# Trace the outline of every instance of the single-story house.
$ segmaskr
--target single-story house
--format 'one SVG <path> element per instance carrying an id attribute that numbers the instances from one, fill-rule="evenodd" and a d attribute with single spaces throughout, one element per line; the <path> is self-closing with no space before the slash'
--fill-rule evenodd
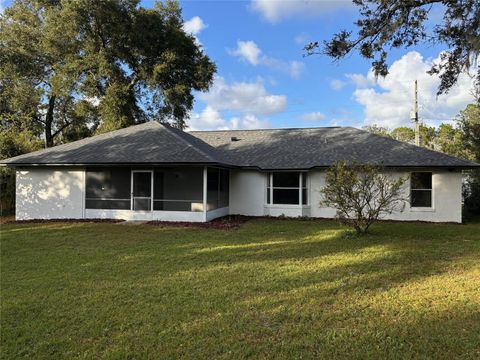
<path id="1" fill-rule="evenodd" d="M 326 169 L 338 160 L 380 164 L 395 176 L 410 176 L 405 188 L 410 200 L 402 212 L 393 213 L 387 217 L 396 220 L 413 220 L 439 222 L 462 222 L 462 171 L 480 165 L 434 151 L 373 134 L 351 127 L 330 127 L 286 129 L 204 131 L 187 132 L 153 121 L 142 124 L 4 160 L 0 164 L 16 168 L 16 219 L 99 218 L 118 218 L 130 220 L 155 220 L 203 222 L 229 214 L 256 216 L 320 217 L 329 218 L 335 216 L 336 210 L 321 205 L 320 189 L 324 186 Z"/>

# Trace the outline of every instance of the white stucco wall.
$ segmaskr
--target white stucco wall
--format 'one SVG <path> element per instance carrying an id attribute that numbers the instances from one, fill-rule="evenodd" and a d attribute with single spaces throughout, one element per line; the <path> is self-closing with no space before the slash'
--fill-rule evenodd
<path id="1" fill-rule="evenodd" d="M 461 172 L 452 172 L 441 170 L 432 170 L 432 186 L 433 190 L 432 197 L 432 208 L 411 208 L 408 200 L 405 204 L 405 207 L 402 212 L 396 212 L 384 217 L 386 219 L 405 221 L 451 222 L 462 222 L 462 198 L 461 194 L 462 186 L 462 176 Z M 327 218 L 334 217 L 336 212 L 335 209 L 320 206 L 321 195 L 319 191 L 325 184 L 325 171 L 311 171 L 310 176 L 311 186 L 310 190 L 311 202 L 311 216 Z M 407 177 L 411 173 L 408 171 L 403 172 L 398 171 L 390 173 L 395 177 Z M 408 180 L 404 187 L 404 196 L 409 199 L 410 189 L 410 183 Z"/>
<path id="2" fill-rule="evenodd" d="M 83 218 L 84 190 L 84 169 L 63 168 L 59 169 L 45 168 L 32 168 L 16 171 L 16 220 L 41 219 L 74 218 Z"/>
<path id="3" fill-rule="evenodd" d="M 199 212 L 156 211 L 144 213 L 127 210 L 84 210 L 84 199 L 85 187 L 84 170 L 80 168 L 31 168 L 17 170 L 16 203 L 16 216 L 17 220 L 68 218 L 113 218 L 147 220 L 154 219 L 176 221 L 205 221 L 228 213 L 252 216 L 307 216 L 329 218 L 335 217 L 335 209 L 320 206 L 321 196 L 319 190 L 325 185 L 325 172 L 318 170 L 309 172 L 308 178 L 309 188 L 309 205 L 300 207 L 288 205 L 266 205 L 266 173 L 252 170 L 231 171 L 230 184 L 230 207 L 207 213 Z M 396 220 L 414 220 L 438 222 L 461 222 L 461 201 L 462 173 L 439 170 L 433 170 L 433 207 L 428 209 L 412 209 L 407 202 L 403 212 L 391 214 L 385 218 Z M 393 172 L 393 176 L 406 176 L 410 172 Z M 409 181 L 405 187 L 405 193 L 409 194 Z"/>
<path id="4" fill-rule="evenodd" d="M 325 218 L 333 218 L 336 213 L 336 209 L 320 206 L 321 197 L 320 190 L 325 184 L 325 170 L 315 170 L 308 173 L 308 187 L 309 206 L 275 205 L 266 205 L 266 173 L 255 171 L 232 171 L 230 182 L 230 213 L 254 216 L 260 216 L 264 215 L 293 217 L 306 216 Z M 452 222 L 461 222 L 462 200 L 461 196 L 462 182 L 462 172 L 452 172 L 441 170 L 432 170 L 433 202 L 432 208 L 422 208 L 412 209 L 407 201 L 402 212 L 396 212 L 383 218 L 392 220 L 407 221 Z M 407 177 L 411 171 L 395 171 L 390 174 L 396 177 L 400 176 Z M 408 180 L 404 188 L 406 198 L 409 198 L 410 184 Z"/>
<path id="5" fill-rule="evenodd" d="M 229 202 L 230 214 L 234 214 L 252 216 L 264 216 L 265 214 L 264 208 L 266 192 L 266 174 L 256 171 L 236 171 L 232 170 L 230 173 L 230 197 Z"/>

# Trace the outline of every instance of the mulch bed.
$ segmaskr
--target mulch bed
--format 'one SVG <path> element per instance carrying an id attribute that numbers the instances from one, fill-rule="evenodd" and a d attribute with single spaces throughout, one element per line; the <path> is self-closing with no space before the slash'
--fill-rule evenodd
<path id="1" fill-rule="evenodd" d="M 8 220 L 2 223 L 5 224 L 27 224 L 34 223 L 32 224 L 41 223 L 118 223 L 126 221 L 122 219 L 92 219 L 42 219 L 20 220 Z"/>
<path id="2" fill-rule="evenodd" d="M 209 229 L 228 230 L 237 229 L 243 224 L 252 219 L 253 217 L 237 215 L 228 215 L 223 217 L 212 220 L 208 222 L 203 223 L 195 222 L 184 222 L 162 221 L 151 221 L 144 223 L 152 226 L 167 227 L 179 227 L 202 228 Z"/>

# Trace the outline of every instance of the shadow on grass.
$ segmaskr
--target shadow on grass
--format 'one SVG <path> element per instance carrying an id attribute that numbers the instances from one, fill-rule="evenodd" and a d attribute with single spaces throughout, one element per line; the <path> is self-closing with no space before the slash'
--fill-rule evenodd
<path id="1" fill-rule="evenodd" d="M 459 226 L 416 224 L 380 224 L 374 227 L 370 236 L 357 238 L 334 222 L 275 221 L 262 219 L 249 222 L 236 231 L 158 228 L 146 226 L 124 227 L 105 224 L 14 226 L 2 229 L 2 269 L 5 276 L 2 280 L 2 290 L 7 301 L 1 313 L 12 343 L 26 332 L 34 345 L 23 345 L 35 356 L 35 343 L 59 345 L 55 341 L 59 338 L 79 353 L 94 346 L 114 358 L 114 345 L 109 338 L 123 339 L 133 355 L 155 349 L 160 340 L 163 345 L 162 357 L 206 358 L 212 356 L 232 358 L 265 357 L 293 358 L 300 357 L 347 358 L 353 353 L 359 358 L 376 357 L 399 358 L 426 357 L 443 354 L 453 356 L 475 354 L 479 330 L 478 303 L 472 297 L 474 280 L 457 276 L 479 265 L 480 245 L 478 226 Z"/>

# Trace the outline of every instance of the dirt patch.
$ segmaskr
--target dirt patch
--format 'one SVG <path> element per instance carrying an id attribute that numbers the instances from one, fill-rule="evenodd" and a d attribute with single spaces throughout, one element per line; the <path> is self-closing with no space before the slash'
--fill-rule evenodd
<path id="1" fill-rule="evenodd" d="M 122 219 L 42 219 L 20 220 L 14 220 L 14 218 L 3 222 L 3 224 L 21 224 L 40 223 L 38 224 L 45 223 L 118 223 L 126 221 Z"/>
<path id="2" fill-rule="evenodd" d="M 244 216 L 238 215 L 230 215 L 219 218 L 217 218 L 208 222 L 203 223 L 195 222 L 183 222 L 161 221 L 150 221 L 146 223 L 147 225 L 163 227 L 183 227 L 200 228 L 211 229 L 228 230 L 235 229 L 239 227 L 243 224 L 252 219 L 253 217 Z"/>

